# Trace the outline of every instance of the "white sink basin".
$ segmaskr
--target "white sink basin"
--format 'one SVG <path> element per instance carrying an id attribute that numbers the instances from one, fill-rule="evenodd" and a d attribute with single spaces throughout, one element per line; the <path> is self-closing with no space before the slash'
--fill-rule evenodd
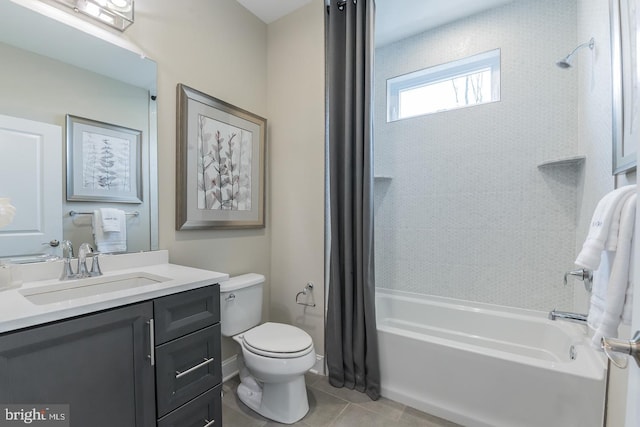
<path id="1" fill-rule="evenodd" d="M 26 288 L 19 291 L 26 299 L 35 304 L 41 305 L 61 302 L 74 299 L 91 296 L 95 296 L 107 293 L 139 287 L 151 284 L 165 282 L 172 279 L 143 272 L 133 272 L 125 274 L 93 277 L 73 280 L 61 281 L 51 284 Z"/>

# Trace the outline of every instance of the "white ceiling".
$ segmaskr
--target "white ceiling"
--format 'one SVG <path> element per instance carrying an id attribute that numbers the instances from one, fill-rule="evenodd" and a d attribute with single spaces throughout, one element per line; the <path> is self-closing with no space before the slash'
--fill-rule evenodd
<path id="1" fill-rule="evenodd" d="M 313 0 L 236 0 L 264 22 L 268 24 L 275 21 L 280 18 L 311 2 Z"/>
<path id="2" fill-rule="evenodd" d="M 376 0 L 376 46 L 384 45 L 441 25 L 508 3 L 514 0 Z M 317 0 L 236 0 L 264 22 L 269 24 L 303 6 Z"/>
<path id="3" fill-rule="evenodd" d="M 514 1 L 512 0 L 376 0 L 376 46 L 384 45 L 450 22 Z"/>

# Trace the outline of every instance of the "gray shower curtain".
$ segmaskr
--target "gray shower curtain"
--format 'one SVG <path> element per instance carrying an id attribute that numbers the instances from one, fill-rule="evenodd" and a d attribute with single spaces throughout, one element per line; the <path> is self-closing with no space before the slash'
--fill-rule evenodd
<path id="1" fill-rule="evenodd" d="M 354 0 L 344 1 L 328 0 L 326 21 L 327 49 L 327 87 L 328 109 L 327 113 L 330 222 L 329 282 L 326 333 L 326 355 L 330 382 L 333 386 L 355 388 L 377 401 L 380 394 L 380 376 L 375 311 L 373 204 L 373 141 L 372 122 L 374 31 L 375 4 L 373 0 Z"/>

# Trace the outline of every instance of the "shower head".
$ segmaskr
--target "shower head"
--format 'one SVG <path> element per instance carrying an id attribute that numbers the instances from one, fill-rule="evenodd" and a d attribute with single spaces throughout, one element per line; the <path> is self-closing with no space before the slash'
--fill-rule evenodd
<path id="1" fill-rule="evenodd" d="M 594 50 L 595 42 L 593 36 L 589 41 L 578 46 L 567 55 L 567 56 L 556 62 L 556 65 L 560 68 L 566 69 L 572 67 L 571 61 L 575 53 L 580 49 L 587 46 L 590 50 Z"/>

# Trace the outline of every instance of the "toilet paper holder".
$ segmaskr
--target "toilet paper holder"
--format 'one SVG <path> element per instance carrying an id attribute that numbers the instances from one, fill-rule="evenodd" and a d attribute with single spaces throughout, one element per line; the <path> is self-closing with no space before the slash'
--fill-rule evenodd
<path id="1" fill-rule="evenodd" d="M 295 299 L 296 304 L 297 304 L 309 307 L 314 307 L 316 306 L 315 302 L 309 303 L 300 301 L 299 299 L 301 295 L 306 295 L 304 296 L 311 294 L 312 296 L 312 302 L 313 300 L 314 302 L 312 293 L 314 286 L 313 282 L 309 282 L 304 286 L 303 290 L 297 293 Z"/>

